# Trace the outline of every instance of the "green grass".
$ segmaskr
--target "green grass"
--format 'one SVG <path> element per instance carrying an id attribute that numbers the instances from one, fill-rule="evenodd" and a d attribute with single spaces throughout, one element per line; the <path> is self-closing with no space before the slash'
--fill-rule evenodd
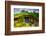
<path id="1" fill-rule="evenodd" d="M 14 19 L 14 27 L 28 27 L 32 26 L 32 23 L 31 22 L 27 23 L 23 22 L 24 21 L 24 17 L 26 16 L 23 15 L 30 15 L 34 18 L 36 19 L 39 18 L 39 13 L 35 13 L 29 12 L 31 13 L 27 12 L 22 12 L 18 14 L 14 14 L 15 18 L 16 16 L 19 17 L 18 21 L 17 23 Z"/>

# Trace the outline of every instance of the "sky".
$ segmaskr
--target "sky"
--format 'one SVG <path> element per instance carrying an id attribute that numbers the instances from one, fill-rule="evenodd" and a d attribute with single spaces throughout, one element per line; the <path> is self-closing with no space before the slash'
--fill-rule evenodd
<path id="1" fill-rule="evenodd" d="M 36 11 L 34 12 L 39 13 L 39 9 L 35 9 L 25 8 L 14 8 L 14 13 L 16 13 L 14 14 L 19 13 L 23 10 L 30 12 Z"/>

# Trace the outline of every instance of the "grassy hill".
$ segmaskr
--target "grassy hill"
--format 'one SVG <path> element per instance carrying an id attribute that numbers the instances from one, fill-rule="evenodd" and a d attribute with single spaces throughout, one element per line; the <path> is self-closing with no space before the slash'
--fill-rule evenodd
<path id="1" fill-rule="evenodd" d="M 29 12 L 31 13 L 27 12 L 23 12 L 15 14 L 14 13 L 14 18 L 16 18 L 16 17 L 20 19 L 17 19 L 17 24 L 15 19 L 14 21 L 14 26 L 17 27 L 27 27 L 32 26 L 32 25 L 31 21 L 30 23 L 27 23 L 23 22 L 24 18 L 24 15 L 31 15 L 32 17 L 37 19 L 38 17 L 39 19 L 39 13 L 37 13 Z"/>

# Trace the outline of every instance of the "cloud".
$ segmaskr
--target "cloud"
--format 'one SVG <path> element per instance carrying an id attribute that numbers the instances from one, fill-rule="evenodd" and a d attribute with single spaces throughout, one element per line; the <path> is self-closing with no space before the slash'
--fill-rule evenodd
<path id="1" fill-rule="evenodd" d="M 39 13 L 39 9 L 35 9 L 25 8 L 14 8 L 14 12 L 17 13 L 19 13 L 23 10 L 30 12 L 36 11 L 34 12 Z"/>

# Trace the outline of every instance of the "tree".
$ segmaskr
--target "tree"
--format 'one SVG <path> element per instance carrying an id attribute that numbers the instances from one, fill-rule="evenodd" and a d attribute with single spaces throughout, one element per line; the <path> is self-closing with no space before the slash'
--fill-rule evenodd
<path id="1" fill-rule="evenodd" d="M 20 11 L 23 12 L 25 12 L 25 10 Z"/>

